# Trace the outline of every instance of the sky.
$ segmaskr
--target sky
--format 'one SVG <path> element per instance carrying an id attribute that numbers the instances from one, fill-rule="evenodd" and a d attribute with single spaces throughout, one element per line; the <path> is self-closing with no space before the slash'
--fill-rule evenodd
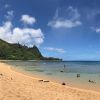
<path id="1" fill-rule="evenodd" d="M 0 39 L 2 39 L 10 43 L 19 43 L 26 46 L 31 47 L 35 45 L 38 47 L 42 54 L 43 55 L 47 57 L 56 57 L 61 58 L 64 60 L 100 60 L 100 0 L 0 0 Z"/>

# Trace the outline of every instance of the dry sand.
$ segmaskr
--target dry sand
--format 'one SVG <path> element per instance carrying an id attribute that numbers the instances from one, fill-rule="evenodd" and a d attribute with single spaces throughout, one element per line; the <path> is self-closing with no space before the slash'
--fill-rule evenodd
<path id="1" fill-rule="evenodd" d="M 37 78 L 31 77 L 15 71 L 11 69 L 11 66 L 3 63 L 0 63 L 0 100 L 100 100 L 100 93 L 88 90 L 86 90 L 74 88 L 56 83 L 51 82 L 47 82 L 39 81 L 41 79 Z"/>

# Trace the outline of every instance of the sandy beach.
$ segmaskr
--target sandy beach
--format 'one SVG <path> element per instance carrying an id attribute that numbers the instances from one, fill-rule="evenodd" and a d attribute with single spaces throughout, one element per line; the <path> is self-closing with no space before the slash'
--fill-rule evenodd
<path id="1" fill-rule="evenodd" d="M 66 85 L 62 85 L 57 83 L 52 82 L 48 82 L 48 80 L 41 79 L 25 75 L 25 74 L 12 70 L 10 65 L 8 65 L 4 63 L 0 63 L 0 100 L 100 100 L 100 93 L 98 92 L 93 91 L 89 90 L 80 89 L 76 88 L 74 88 L 67 86 L 67 83 Z"/>

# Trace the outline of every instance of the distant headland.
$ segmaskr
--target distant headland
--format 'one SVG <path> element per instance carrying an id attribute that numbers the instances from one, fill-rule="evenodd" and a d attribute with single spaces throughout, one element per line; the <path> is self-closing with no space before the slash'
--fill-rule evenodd
<path id="1" fill-rule="evenodd" d="M 58 61 L 62 61 L 62 59 L 51 57 L 44 57 L 41 53 L 37 47 L 37 46 L 34 45 L 34 46 L 30 48 L 24 45 L 24 46 L 18 43 L 14 44 L 7 43 L 6 41 L 0 39 L 0 60 L 43 60 Z"/>

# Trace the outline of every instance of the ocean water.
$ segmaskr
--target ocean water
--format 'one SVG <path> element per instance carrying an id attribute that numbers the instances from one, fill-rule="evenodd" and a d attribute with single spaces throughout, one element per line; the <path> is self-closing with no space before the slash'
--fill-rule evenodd
<path id="1" fill-rule="evenodd" d="M 31 74 L 35 76 L 41 77 L 41 78 L 56 82 L 63 83 L 61 82 L 65 82 L 67 85 L 76 87 L 81 88 L 79 87 L 91 90 L 99 91 L 100 93 L 100 62 L 98 61 L 72 61 L 56 62 L 39 61 L 8 61 L 5 63 L 11 64 L 9 65 L 14 65 L 14 67 L 20 70 L 22 70 L 29 74 Z M 80 74 L 80 77 L 77 78 L 77 74 Z M 91 82 L 88 81 L 90 80 Z"/>

